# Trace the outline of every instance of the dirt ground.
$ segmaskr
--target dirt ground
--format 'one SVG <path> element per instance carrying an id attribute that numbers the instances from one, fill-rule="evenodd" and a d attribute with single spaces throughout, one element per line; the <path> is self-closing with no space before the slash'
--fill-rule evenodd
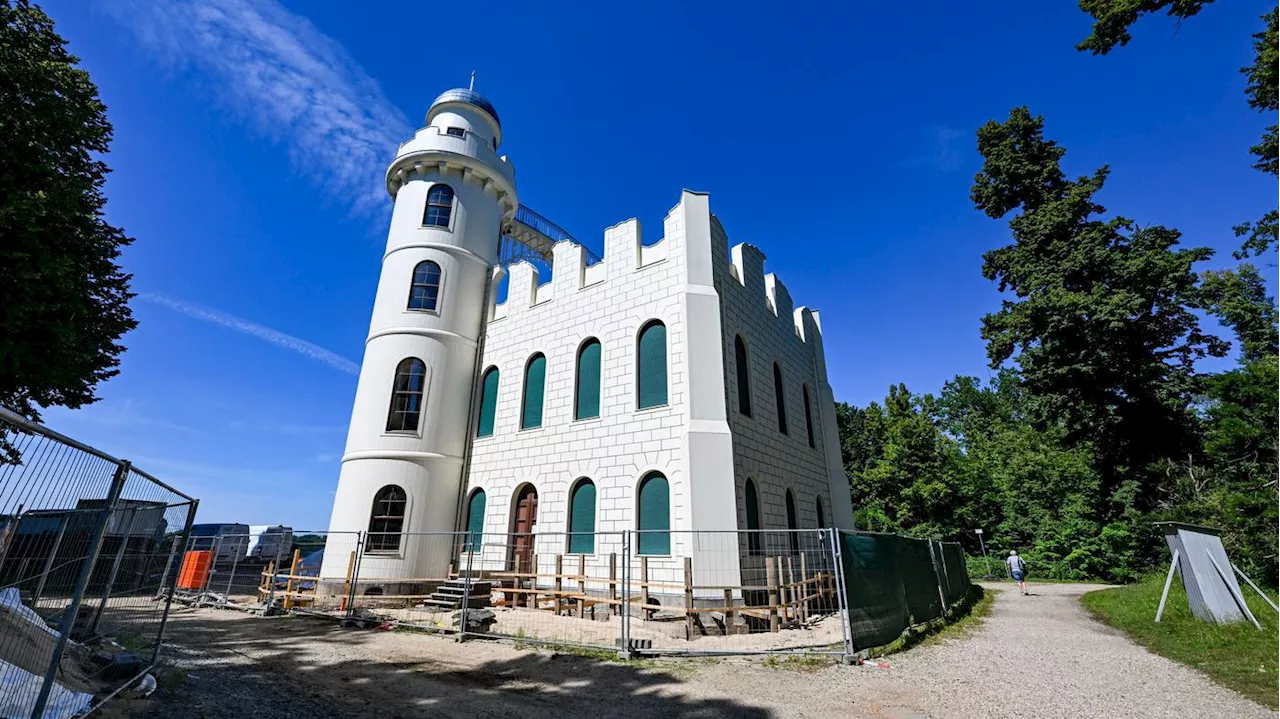
<path id="1" fill-rule="evenodd" d="M 1275 717 L 1273 713 L 1213 684 L 1195 672 L 1150 653 L 1088 617 L 1077 600 L 1089 585 L 1053 585 L 1036 589 L 1033 597 L 1002 590 L 984 624 L 970 635 L 936 641 L 889 658 L 892 669 L 849 667 L 827 662 L 786 659 L 674 659 L 625 663 L 521 648 L 502 642 L 475 640 L 460 644 L 449 638 L 416 633 L 342 629 L 330 621 L 300 617 L 262 618 L 223 609 L 176 610 L 170 622 L 168 660 L 178 666 L 151 699 L 107 705 L 103 716 L 160 718 L 397 717 L 792 717 L 910 719 L 1121 717 Z"/>

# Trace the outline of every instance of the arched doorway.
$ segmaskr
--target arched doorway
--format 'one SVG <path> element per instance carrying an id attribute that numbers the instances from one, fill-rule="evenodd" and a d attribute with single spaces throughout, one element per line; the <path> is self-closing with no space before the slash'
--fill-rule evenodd
<path id="1" fill-rule="evenodd" d="M 534 533 L 537 519 L 537 492 L 532 484 L 524 484 L 518 488 L 513 503 L 510 535 L 508 565 L 509 571 L 520 572 L 533 572 Z"/>

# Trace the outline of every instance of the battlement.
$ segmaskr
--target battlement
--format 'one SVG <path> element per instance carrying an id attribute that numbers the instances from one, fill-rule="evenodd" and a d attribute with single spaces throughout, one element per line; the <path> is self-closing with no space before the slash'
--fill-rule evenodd
<path id="1" fill-rule="evenodd" d="M 603 259 L 588 265 L 588 250 L 572 240 L 561 240 L 552 247 L 552 277 L 546 279 L 538 267 L 524 260 L 493 269 L 492 286 L 496 287 L 505 278 L 508 283 L 507 299 L 500 303 L 491 297 L 487 317 L 490 322 L 500 321 L 581 291 L 607 287 L 612 282 L 628 282 L 634 275 L 659 266 L 673 266 L 674 273 L 665 273 L 660 281 L 712 285 L 714 277 L 731 277 L 746 295 L 721 300 L 754 302 L 744 298 L 757 297 L 761 312 L 768 313 L 774 322 L 785 323 L 802 344 L 821 332 L 816 313 L 805 307 L 795 307 L 789 292 L 777 274 L 764 272 L 765 255 L 755 246 L 743 243 L 729 249 L 725 229 L 713 214 L 687 211 L 687 200 L 698 195 L 685 190 L 679 203 L 668 212 L 663 223 L 664 236 L 649 245 L 643 242 L 640 222 L 635 217 L 607 228 L 603 234 Z M 608 302 L 606 289 L 603 302 Z"/>

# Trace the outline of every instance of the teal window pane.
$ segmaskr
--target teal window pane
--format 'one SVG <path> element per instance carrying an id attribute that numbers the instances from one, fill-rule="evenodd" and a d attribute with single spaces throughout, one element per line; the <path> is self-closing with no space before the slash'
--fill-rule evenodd
<path id="1" fill-rule="evenodd" d="M 751 416 L 751 395 L 749 378 L 750 373 L 745 344 L 740 336 L 735 336 L 735 363 L 739 409 L 740 413 L 746 416 Z"/>
<path id="2" fill-rule="evenodd" d="M 595 340 L 590 340 L 582 346 L 579 352 L 577 366 L 577 383 L 575 397 L 575 419 L 600 417 L 601 365 L 601 344 Z"/>
<path id="3" fill-rule="evenodd" d="M 773 374 L 775 389 L 775 397 L 779 433 L 787 434 L 788 430 L 787 425 L 785 395 L 782 374 L 779 364 L 775 362 L 773 366 Z"/>
<path id="4" fill-rule="evenodd" d="M 637 525 L 639 529 L 638 553 L 644 555 L 670 555 L 670 523 L 669 490 L 667 479 L 661 473 L 653 472 L 645 476 L 640 485 L 638 507 L 639 515 Z"/>
<path id="5" fill-rule="evenodd" d="M 667 376 L 666 327 L 660 322 L 653 322 L 642 330 L 638 345 L 638 366 L 637 370 L 638 384 L 637 407 L 641 409 L 665 405 L 668 401 L 667 390 Z"/>
<path id="6" fill-rule="evenodd" d="M 482 389 L 476 435 L 480 437 L 487 437 L 493 435 L 496 410 L 499 376 L 498 368 L 491 368 L 483 375 Z"/>
<path id="7" fill-rule="evenodd" d="M 589 481 L 582 481 L 574 489 L 571 501 L 569 530 L 570 534 L 568 552 L 572 554 L 594 554 L 595 509 L 596 505 L 596 489 L 593 483 Z"/>
<path id="8" fill-rule="evenodd" d="M 470 533 L 470 545 L 464 550 L 474 552 L 481 550 L 486 501 L 486 495 L 484 491 L 478 489 L 472 494 L 469 502 L 467 528 Z"/>
<path id="9" fill-rule="evenodd" d="M 522 429 L 542 427 L 546 359 L 543 355 L 539 354 L 528 362 L 525 373 L 521 426 Z"/>

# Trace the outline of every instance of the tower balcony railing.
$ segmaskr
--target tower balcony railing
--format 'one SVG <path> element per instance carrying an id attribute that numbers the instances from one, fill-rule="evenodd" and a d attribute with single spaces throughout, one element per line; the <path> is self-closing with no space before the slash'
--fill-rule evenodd
<path id="1" fill-rule="evenodd" d="M 583 247 L 586 264 L 590 266 L 602 261 L 598 255 L 558 225 L 524 205 L 520 205 L 516 212 L 513 224 L 503 236 L 499 247 L 499 263 L 505 266 L 519 261 L 527 261 L 539 270 L 539 283 L 543 284 L 552 277 L 553 247 L 557 242 L 569 240 Z"/>

